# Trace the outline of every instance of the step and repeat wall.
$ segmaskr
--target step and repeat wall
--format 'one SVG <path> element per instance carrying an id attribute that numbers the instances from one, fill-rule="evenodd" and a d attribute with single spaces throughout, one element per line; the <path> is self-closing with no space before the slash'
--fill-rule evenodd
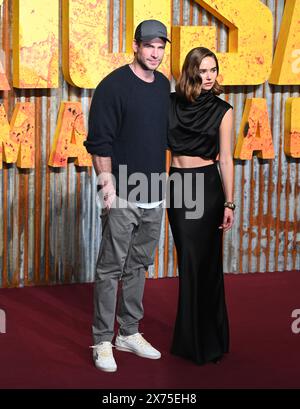
<path id="1" fill-rule="evenodd" d="M 164 62 L 159 69 L 170 79 L 173 89 L 186 53 L 195 46 L 206 46 L 216 52 L 220 63 L 220 80 L 226 92 L 221 96 L 234 106 L 234 133 L 232 150 L 234 154 L 235 226 L 224 237 L 224 272 L 237 273 L 300 270 L 300 100 L 300 0 L 172 0 L 0 0 L 1 17 L 0 62 L 0 287 L 92 281 L 101 237 L 100 209 L 96 196 L 96 179 L 91 160 L 82 144 L 86 137 L 88 112 L 94 89 L 100 80 L 116 68 L 132 61 L 131 47 L 134 29 L 141 20 L 155 18 L 165 23 L 173 43 L 167 46 Z M 165 213 L 154 265 L 149 268 L 148 277 L 156 278 L 177 276 L 176 254 L 167 218 Z M 171 157 L 167 152 L 167 168 Z"/>

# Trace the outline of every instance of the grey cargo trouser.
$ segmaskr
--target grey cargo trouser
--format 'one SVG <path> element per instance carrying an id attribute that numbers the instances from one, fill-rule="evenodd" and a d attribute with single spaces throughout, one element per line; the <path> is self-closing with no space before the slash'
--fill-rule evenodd
<path id="1" fill-rule="evenodd" d="M 138 332 L 138 325 L 143 316 L 143 307 L 142 303 L 145 281 L 145 273 L 149 265 L 153 263 L 156 246 L 159 240 L 162 214 L 162 206 L 151 209 L 139 208 L 129 202 L 127 208 L 112 208 L 108 211 L 102 209 L 102 238 L 96 267 L 94 291 L 94 311 L 93 334 L 94 344 L 105 341 L 112 341 L 114 334 L 114 327 L 118 285 L 120 277 L 123 284 L 118 300 L 117 320 L 120 326 L 119 331 L 121 335 L 131 335 Z"/>

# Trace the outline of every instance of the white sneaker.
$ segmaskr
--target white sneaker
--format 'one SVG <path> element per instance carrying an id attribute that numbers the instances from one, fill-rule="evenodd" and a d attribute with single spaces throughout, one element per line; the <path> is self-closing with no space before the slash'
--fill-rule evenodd
<path id="1" fill-rule="evenodd" d="M 115 346 L 117 350 L 131 352 L 141 357 L 152 359 L 158 359 L 161 357 L 161 353 L 157 350 L 148 342 L 144 339 L 140 333 L 137 333 L 129 336 L 125 336 L 119 335 L 116 337 Z"/>
<path id="2" fill-rule="evenodd" d="M 117 370 L 117 366 L 113 355 L 112 350 L 113 345 L 109 341 L 105 341 L 93 346 L 90 347 L 93 348 L 93 357 L 95 364 L 96 367 L 101 370 L 108 372 L 114 372 Z"/>

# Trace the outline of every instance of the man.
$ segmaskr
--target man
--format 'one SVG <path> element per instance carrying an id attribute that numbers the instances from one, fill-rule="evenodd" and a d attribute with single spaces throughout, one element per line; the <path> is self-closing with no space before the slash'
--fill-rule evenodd
<path id="1" fill-rule="evenodd" d="M 97 175 L 104 205 L 102 209 L 102 239 L 96 268 L 94 294 L 93 355 L 96 367 L 104 371 L 115 372 L 117 367 L 112 351 L 118 284 L 120 279 L 122 284 L 118 301 L 117 319 L 119 326 L 119 332 L 114 343 L 118 350 L 131 352 L 145 358 L 159 359 L 162 354 L 146 341 L 138 331 L 139 322 L 143 316 L 143 307 L 142 302 L 146 270 L 153 261 L 155 250 L 160 234 L 162 211 L 162 196 L 160 191 L 156 197 L 149 197 L 149 186 L 142 192 L 140 200 L 130 198 L 135 186 L 129 183 L 129 179 L 142 174 L 149 183 L 152 174 L 161 174 L 165 172 L 165 157 L 169 96 L 169 82 L 165 76 L 156 71 L 162 61 L 167 40 L 167 28 L 158 20 L 145 20 L 136 29 L 133 44 L 134 60 L 131 64 L 118 68 L 101 81 L 95 91 L 91 105 L 89 117 L 89 131 L 85 145 L 88 152 L 92 154 L 94 167 Z M 122 182 L 125 173 L 126 187 Z"/>

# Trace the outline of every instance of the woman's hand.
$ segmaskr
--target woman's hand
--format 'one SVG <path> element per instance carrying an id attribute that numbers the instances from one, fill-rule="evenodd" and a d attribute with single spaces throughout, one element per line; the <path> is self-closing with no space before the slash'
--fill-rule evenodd
<path id="1" fill-rule="evenodd" d="M 224 232 L 228 231 L 232 226 L 234 221 L 234 213 L 232 209 L 225 207 L 224 210 L 223 222 L 222 225 L 219 226 L 219 229 L 223 229 Z"/>

